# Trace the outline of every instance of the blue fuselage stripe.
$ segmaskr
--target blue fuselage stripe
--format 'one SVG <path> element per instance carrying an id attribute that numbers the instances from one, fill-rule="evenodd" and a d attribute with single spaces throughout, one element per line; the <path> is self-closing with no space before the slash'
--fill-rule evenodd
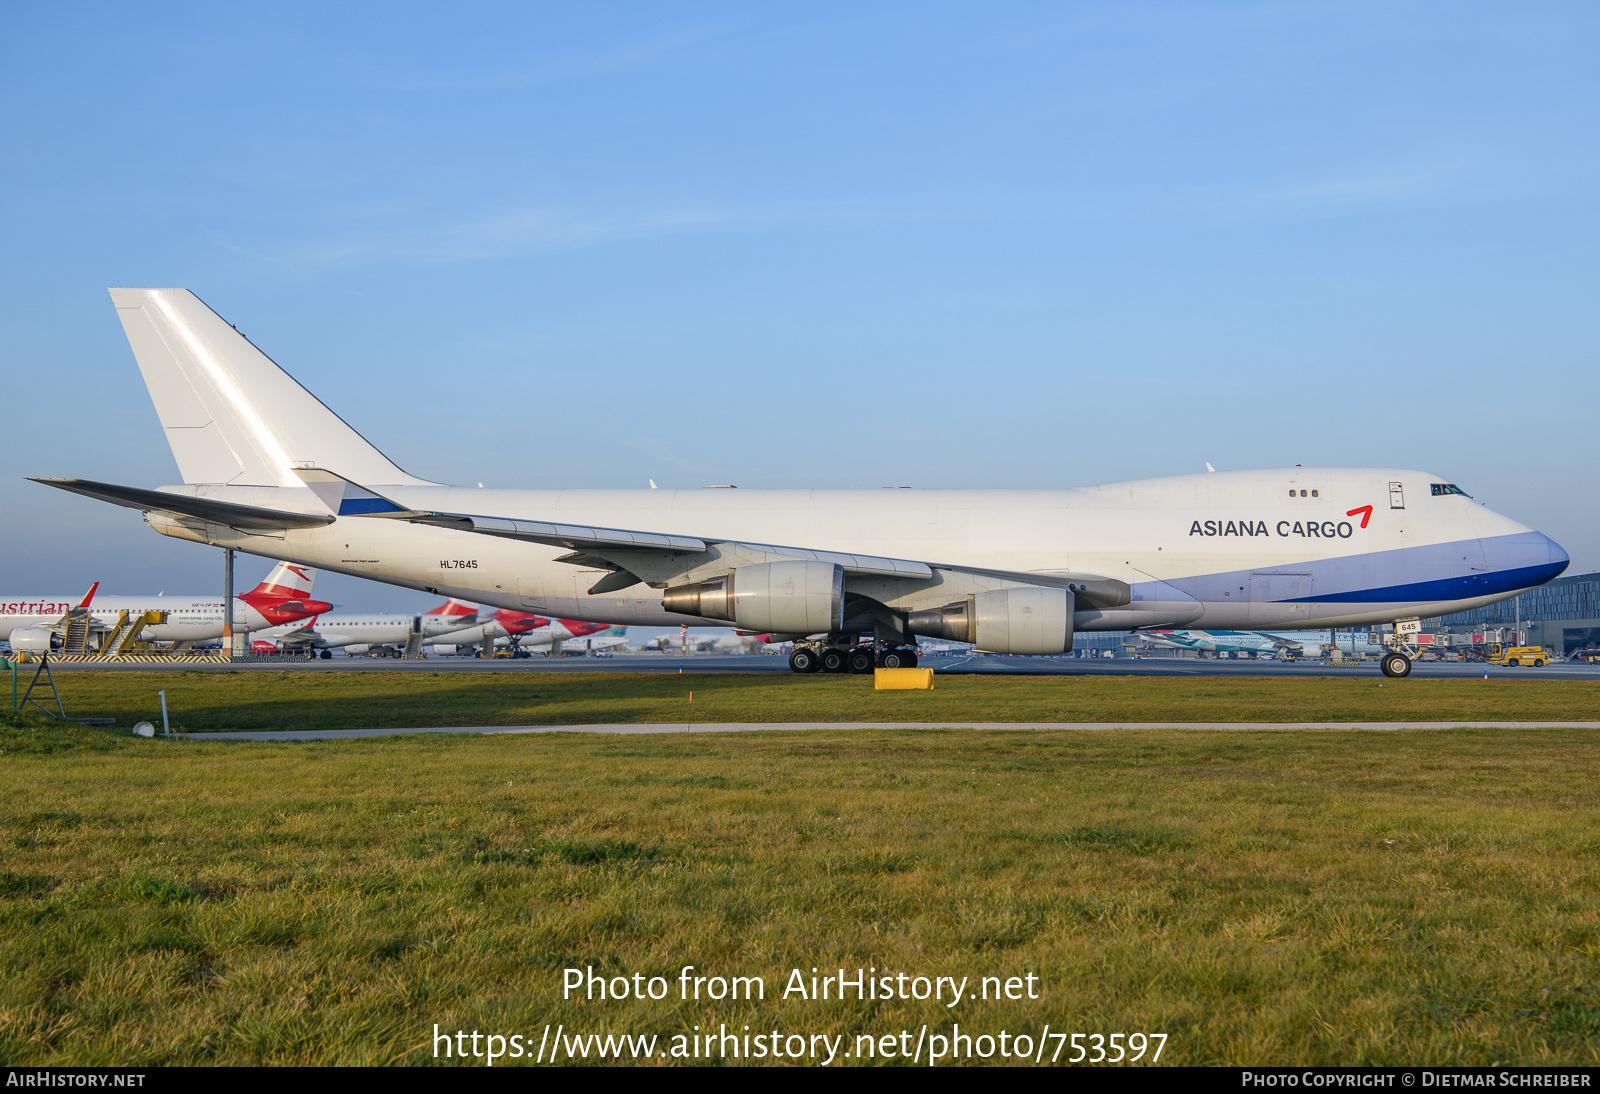
<path id="1" fill-rule="evenodd" d="M 1466 600 L 1509 593 L 1541 585 L 1558 576 L 1569 564 L 1560 562 L 1405 584 L 1316 595 L 1284 601 L 1288 603 L 1312 602 L 1319 603 L 1380 603 L 1435 602 Z"/>

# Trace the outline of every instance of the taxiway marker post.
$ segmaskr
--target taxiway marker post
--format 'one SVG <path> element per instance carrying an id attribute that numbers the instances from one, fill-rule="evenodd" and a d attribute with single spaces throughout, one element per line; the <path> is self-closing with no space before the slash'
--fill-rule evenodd
<path id="1" fill-rule="evenodd" d="M 163 724 L 163 735 L 167 737 L 171 735 L 169 726 L 165 690 L 161 688 L 158 692 L 161 707 Z"/>

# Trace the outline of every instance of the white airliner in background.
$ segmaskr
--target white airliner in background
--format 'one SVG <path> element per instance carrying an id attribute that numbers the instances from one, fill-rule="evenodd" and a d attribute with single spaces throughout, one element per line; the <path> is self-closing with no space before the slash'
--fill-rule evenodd
<path id="1" fill-rule="evenodd" d="M 273 647 L 284 650 L 325 650 L 342 649 L 350 653 L 363 653 L 382 648 L 404 649 L 413 633 L 421 634 L 423 642 L 474 626 L 477 622 L 477 611 L 470 606 L 450 600 L 426 612 L 414 614 L 384 613 L 373 614 L 325 615 L 297 624 L 275 628 L 257 636 L 255 642 L 258 648 Z"/>
<path id="2" fill-rule="evenodd" d="M 745 653 L 753 651 L 769 640 L 770 635 L 747 635 L 735 634 L 709 635 L 662 635 L 647 641 L 642 649 L 665 652 L 680 652 L 686 649 L 697 652 L 732 653 Z"/>
<path id="3" fill-rule="evenodd" d="M 551 647 L 557 642 L 566 643 L 582 638 L 591 640 L 591 645 L 583 648 L 604 648 L 592 645 L 592 636 L 597 636 L 609 629 L 606 624 L 581 622 L 573 620 L 553 620 L 536 614 L 499 608 L 480 620 L 475 625 L 452 633 L 430 643 L 436 652 L 445 655 L 464 653 L 487 644 L 502 647 L 514 644 L 518 648 L 533 649 Z"/>
<path id="4" fill-rule="evenodd" d="M 794 669 L 848 671 L 913 662 L 914 635 L 973 643 L 980 651 L 1057 655 L 1071 648 L 1075 630 L 1315 628 L 1395 621 L 1401 644 L 1417 619 L 1488 605 L 1548 581 L 1566 569 L 1569 555 L 1550 538 L 1486 507 L 1437 474 L 1407 469 L 1291 468 L 1194 475 L 1054 490 L 493 490 L 452 488 L 403 472 L 186 289 L 113 289 L 111 294 L 185 483 L 155 490 L 77 479 L 43 479 L 47 484 L 144 511 L 148 525 L 165 535 L 262 554 L 509 609 L 611 624 L 727 626 L 795 640 Z M 1406 675 L 1413 649 L 1404 643 L 1383 658 L 1385 673 Z M 1001 395 L 991 409 L 953 402 L 951 415 L 1005 412 Z M 1062 406 L 1063 435 L 1082 407 Z"/>
<path id="5" fill-rule="evenodd" d="M 87 606 L 94 633 L 104 633 L 115 625 L 120 613 L 126 611 L 131 620 L 151 611 L 167 612 L 167 622 L 144 627 L 139 638 L 148 641 L 191 643 L 219 640 L 223 633 L 223 599 L 215 595 L 96 596 L 97 582 L 87 599 L 67 597 L 0 597 L 0 638 L 20 652 L 37 652 L 46 648 L 59 648 L 59 635 L 52 646 L 40 645 L 72 606 Z M 308 566 L 279 562 L 258 586 L 234 598 L 234 625 L 237 631 L 259 631 L 326 612 L 333 606 L 310 598 L 316 572 Z"/>
<path id="6" fill-rule="evenodd" d="M 1269 657 L 1281 655 L 1287 658 L 1314 658 L 1330 638 L 1327 631 L 1281 632 L 1178 630 L 1156 630 L 1141 632 L 1144 638 L 1162 645 L 1213 653 L 1246 653 Z M 1340 632 L 1335 635 L 1334 644 L 1342 653 L 1360 655 L 1378 655 L 1384 652 L 1381 636 L 1368 632 Z"/>

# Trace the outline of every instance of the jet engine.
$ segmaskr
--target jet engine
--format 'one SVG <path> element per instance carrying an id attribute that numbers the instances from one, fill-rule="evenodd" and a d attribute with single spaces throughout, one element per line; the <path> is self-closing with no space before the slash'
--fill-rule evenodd
<path id="1" fill-rule="evenodd" d="M 11 631 L 9 640 L 12 652 L 35 654 L 52 652 L 61 648 L 63 644 L 62 636 L 51 628 L 40 626 L 15 628 Z"/>
<path id="2" fill-rule="evenodd" d="M 735 568 L 731 573 L 713 580 L 670 588 L 663 595 L 664 610 L 690 616 L 731 621 L 742 630 L 798 633 L 804 635 L 838 631 L 843 624 L 843 567 L 830 563 L 795 560 L 752 564 Z"/>
<path id="3" fill-rule="evenodd" d="M 910 613 L 907 628 L 914 634 L 970 643 L 982 651 L 1003 654 L 1055 655 L 1072 650 L 1075 594 L 1070 590 L 1040 587 L 1020 587 L 981 592 L 943 607 Z"/>

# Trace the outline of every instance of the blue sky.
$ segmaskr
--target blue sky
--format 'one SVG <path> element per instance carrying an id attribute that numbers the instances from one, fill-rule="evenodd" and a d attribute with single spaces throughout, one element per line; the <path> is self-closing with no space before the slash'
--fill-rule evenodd
<path id="1" fill-rule="evenodd" d="M 211 588 L 217 553 L 153 535 L 129 512 L 26 484 L 22 475 L 76 475 L 150 486 L 178 479 L 104 288 L 113 284 L 191 287 L 405 468 L 434 479 L 495 485 L 1057 486 L 1196 471 L 1300 463 L 1410 465 L 1432 470 L 1564 543 L 1581 569 L 1600 568 L 1600 492 L 1591 468 L 1600 368 L 1597 8 L 1590 4 L 687 4 L 537 5 L 9 6 L 0 17 L 0 354 L 6 394 L 0 547 L 8 589 L 54 594 L 100 579 L 119 592 Z M 411 608 L 424 597 L 338 579 L 318 587 L 348 607 Z"/>

